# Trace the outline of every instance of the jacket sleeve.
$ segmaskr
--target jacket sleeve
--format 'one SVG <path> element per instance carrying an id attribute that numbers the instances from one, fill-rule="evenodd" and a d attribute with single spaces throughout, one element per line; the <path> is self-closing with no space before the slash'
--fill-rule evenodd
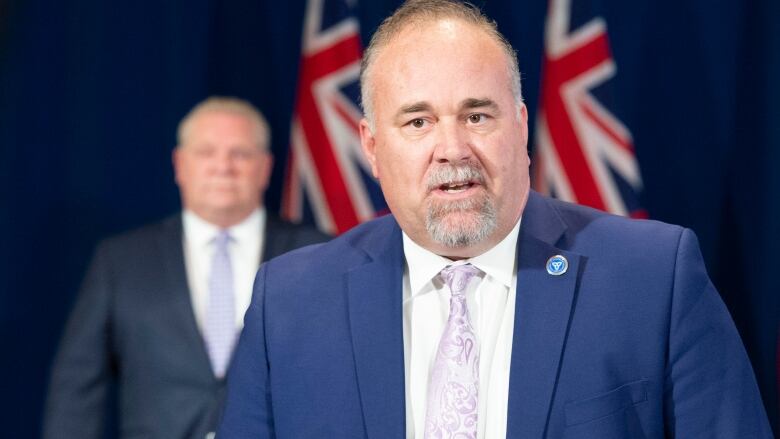
<path id="1" fill-rule="evenodd" d="M 98 248 L 83 283 L 74 308 L 68 320 L 53 366 L 44 416 L 43 439 L 72 438 L 92 439 L 104 437 L 108 389 L 113 377 L 110 334 L 111 278 L 108 246 L 101 244 Z"/>
<path id="2" fill-rule="evenodd" d="M 265 283 L 268 264 L 264 264 L 258 273 L 254 286 L 253 298 L 245 316 L 244 325 L 227 379 L 228 393 L 223 415 L 217 434 L 217 438 L 239 439 L 244 438 L 263 439 L 275 437 L 271 401 L 271 393 L 269 375 L 270 367 L 267 352 L 265 325 Z"/>
<path id="3" fill-rule="evenodd" d="M 673 284 L 670 324 L 670 335 L 664 392 L 665 406 L 665 425 L 667 437 L 690 438 L 697 437 L 717 439 L 736 438 L 761 438 L 772 439 L 772 435 L 751 366 L 739 335 L 725 306 L 707 275 L 695 235 L 687 229 L 682 233 L 678 247 Z"/>

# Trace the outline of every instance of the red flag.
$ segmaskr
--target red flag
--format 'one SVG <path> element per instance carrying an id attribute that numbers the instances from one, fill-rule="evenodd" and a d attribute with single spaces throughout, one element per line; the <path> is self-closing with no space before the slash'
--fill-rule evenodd
<path id="1" fill-rule="evenodd" d="M 615 75 L 616 69 L 610 49 L 605 20 L 596 16 L 577 29 L 570 29 L 571 13 L 571 0 L 550 0 L 545 33 L 545 56 L 542 70 L 543 75 L 534 159 L 535 168 L 534 185 L 537 190 L 565 200 L 587 205 L 617 214 L 646 218 L 646 213 L 640 208 L 638 197 L 642 182 L 629 130 L 593 95 L 592 90 L 603 84 Z"/>
<path id="2" fill-rule="evenodd" d="M 297 93 L 291 131 L 291 144 L 282 199 L 282 215 L 294 221 L 301 221 L 307 208 L 311 211 L 319 228 L 330 233 L 340 233 L 363 221 L 373 218 L 384 206 L 378 185 L 370 176 L 370 167 L 362 155 L 359 138 L 359 124 L 362 114 L 358 105 L 359 75 L 361 51 L 358 22 L 350 5 L 346 1 L 310 0 L 307 5 L 303 34 Z"/>

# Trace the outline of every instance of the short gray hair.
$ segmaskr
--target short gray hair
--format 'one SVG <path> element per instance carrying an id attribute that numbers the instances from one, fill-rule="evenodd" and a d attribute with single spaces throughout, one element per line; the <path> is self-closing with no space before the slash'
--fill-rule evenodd
<path id="1" fill-rule="evenodd" d="M 185 142 L 189 132 L 193 120 L 200 114 L 209 112 L 228 113 L 239 115 L 245 117 L 255 126 L 257 135 L 257 145 L 261 150 L 268 151 L 270 142 L 270 129 L 267 121 L 260 111 L 248 101 L 234 97 L 212 96 L 199 103 L 189 111 L 179 124 L 177 130 L 177 147 L 182 146 Z"/>
<path id="2" fill-rule="evenodd" d="M 512 92 L 518 104 L 522 103 L 521 81 L 517 55 L 515 51 L 507 39 L 498 31 L 496 22 L 484 15 L 481 10 L 472 4 L 453 0 L 408 0 L 390 16 L 384 20 L 373 35 L 363 54 L 360 74 L 361 96 L 361 103 L 365 115 L 373 129 L 373 104 L 369 89 L 369 83 L 368 76 L 379 51 L 383 48 L 408 25 L 428 22 L 444 18 L 451 18 L 458 19 L 475 26 L 484 31 L 497 42 L 506 54 L 511 82 Z"/>

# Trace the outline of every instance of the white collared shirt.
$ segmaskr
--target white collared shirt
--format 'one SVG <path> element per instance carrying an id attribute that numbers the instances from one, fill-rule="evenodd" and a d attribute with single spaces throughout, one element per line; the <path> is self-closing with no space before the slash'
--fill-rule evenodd
<path id="1" fill-rule="evenodd" d="M 510 233 L 492 249 L 466 261 L 483 271 L 480 282 L 471 282 L 466 292 L 467 305 L 480 348 L 478 414 L 478 439 L 506 438 L 506 430 L 509 378 L 517 277 L 516 272 L 516 253 L 520 219 Z M 420 247 L 404 233 L 403 242 L 406 264 L 403 281 L 403 321 L 406 398 L 406 424 L 407 438 L 423 438 L 424 432 L 428 381 L 438 344 L 449 314 L 450 291 L 438 275 L 441 269 L 454 262 Z"/>
<path id="2" fill-rule="evenodd" d="M 233 276 L 236 328 L 241 329 L 243 325 L 243 317 L 250 303 L 254 279 L 260 262 L 264 238 L 263 234 L 266 218 L 265 209 L 256 209 L 242 222 L 227 229 L 231 237 L 229 251 Z M 191 301 L 198 326 L 202 331 L 209 303 L 209 279 L 212 260 L 215 249 L 214 241 L 221 228 L 206 221 L 188 209 L 183 214 L 184 258 Z"/>

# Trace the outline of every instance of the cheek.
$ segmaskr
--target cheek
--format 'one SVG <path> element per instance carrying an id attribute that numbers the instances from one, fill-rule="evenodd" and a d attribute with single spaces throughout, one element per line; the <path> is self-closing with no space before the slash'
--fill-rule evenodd
<path id="1" fill-rule="evenodd" d="M 500 133 L 485 142 L 483 152 L 479 157 L 483 164 L 487 169 L 496 171 L 503 175 L 511 172 L 510 178 L 515 174 L 522 172 L 523 167 L 527 168 L 528 164 L 528 157 L 524 142 L 522 137 L 517 135 L 501 135 Z"/>
<path id="2" fill-rule="evenodd" d="M 527 185 L 529 173 L 527 153 L 517 152 L 516 155 L 506 156 L 506 160 L 498 162 L 499 166 L 496 170 L 495 176 L 500 180 L 499 196 L 504 197 L 514 197 Z"/>
<path id="3" fill-rule="evenodd" d="M 184 167 L 184 173 L 186 177 L 191 181 L 198 183 L 203 183 L 207 178 L 209 174 L 208 169 L 208 164 L 193 161 Z"/>
<path id="4" fill-rule="evenodd" d="M 397 137 L 389 138 L 385 136 L 378 139 L 375 150 L 375 164 L 379 180 L 386 197 L 395 199 L 398 204 L 418 203 L 424 191 L 425 183 L 425 177 L 431 162 L 433 148 L 424 141 L 416 141 L 400 139 L 400 133 L 395 133 Z"/>
<path id="5" fill-rule="evenodd" d="M 250 181 L 259 180 L 262 176 L 263 169 L 261 165 L 257 163 L 251 162 L 239 162 L 234 165 L 235 173 L 240 179 Z"/>
<path id="6" fill-rule="evenodd" d="M 425 172 L 425 168 L 421 168 L 418 164 L 414 163 L 409 160 L 397 159 L 393 161 L 381 164 L 378 168 L 380 177 L 380 182 L 399 192 L 398 188 L 404 188 L 405 193 L 399 195 L 403 196 L 413 196 L 414 188 L 419 185 Z"/>
<path id="7" fill-rule="evenodd" d="M 192 166 L 182 166 L 179 171 L 177 176 L 180 184 L 185 187 L 190 188 L 194 188 L 198 186 L 202 183 L 203 178 L 199 178 L 195 168 Z"/>

